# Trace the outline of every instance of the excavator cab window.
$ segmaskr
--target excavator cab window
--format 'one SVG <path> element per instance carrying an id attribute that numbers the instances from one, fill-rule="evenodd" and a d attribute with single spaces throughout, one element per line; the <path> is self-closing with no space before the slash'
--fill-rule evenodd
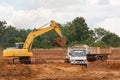
<path id="1" fill-rule="evenodd" d="M 23 47 L 23 44 L 17 44 L 19 43 L 15 44 L 15 48 L 20 49 L 24 48 Z"/>

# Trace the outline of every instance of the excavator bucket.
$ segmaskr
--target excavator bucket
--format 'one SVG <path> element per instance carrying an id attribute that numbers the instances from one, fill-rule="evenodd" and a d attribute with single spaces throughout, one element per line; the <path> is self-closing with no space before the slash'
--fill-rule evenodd
<path id="1" fill-rule="evenodd" d="M 66 40 L 67 39 L 63 38 L 57 37 L 59 38 L 55 38 L 53 41 L 57 46 L 61 47 L 65 46 L 66 42 Z"/>

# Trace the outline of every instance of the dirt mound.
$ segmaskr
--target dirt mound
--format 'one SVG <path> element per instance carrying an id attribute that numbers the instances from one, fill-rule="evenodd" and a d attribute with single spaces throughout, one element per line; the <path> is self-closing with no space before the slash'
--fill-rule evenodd
<path id="1" fill-rule="evenodd" d="M 33 67 L 35 71 L 39 72 L 36 76 L 35 80 L 36 79 L 41 80 L 68 80 L 70 78 L 75 78 L 79 75 L 87 72 L 87 70 L 86 70 L 79 65 L 75 65 L 65 64 L 61 63 L 63 64 L 59 63 L 60 64 L 56 63 L 48 63 L 44 64 L 40 64 L 42 65 L 38 64 L 37 66 L 33 65 L 32 64 L 32 69 Z"/>
<path id="2" fill-rule="evenodd" d="M 88 69 L 85 68 L 79 65 L 74 65 L 62 63 L 50 63 L 34 64 L 29 65 L 21 64 L 9 64 L 1 63 L 0 66 L 1 64 L 0 71 L 0 79 L 5 80 L 119 80 L 120 78 L 120 74 L 119 70 L 120 70 L 118 65 L 120 65 L 119 62 L 114 63 L 114 62 L 110 61 L 108 62 L 100 62 L 102 63 L 98 62 L 89 64 Z M 113 65 L 117 65 L 115 66 L 113 68 Z M 115 69 L 118 68 L 118 70 Z M 110 63 L 112 62 L 112 64 Z"/>
<path id="3" fill-rule="evenodd" d="M 109 55 L 109 59 L 112 60 L 120 60 L 120 48 L 112 48 L 112 53 L 113 54 Z"/>
<path id="4" fill-rule="evenodd" d="M 120 60 L 115 60 L 117 61 L 110 60 L 112 61 L 108 61 L 107 64 L 108 65 L 104 65 L 108 67 L 107 68 L 112 70 L 116 70 L 120 71 Z"/>
<path id="5" fill-rule="evenodd" d="M 100 61 L 94 62 L 89 63 L 88 65 L 88 69 L 91 70 L 95 70 L 102 71 L 100 70 L 104 71 L 102 70 L 106 71 L 110 70 L 114 70 L 118 71 L 119 70 L 120 72 L 120 61 L 108 60 L 110 61 L 104 62 Z"/>
<path id="6" fill-rule="evenodd" d="M 58 46 L 61 47 L 65 46 L 66 42 L 66 39 L 64 38 L 62 38 L 58 37 L 60 38 L 56 38 L 52 41 Z"/>
<path id="7" fill-rule="evenodd" d="M 77 78 L 77 75 L 81 74 L 86 72 L 88 70 L 86 70 L 79 65 L 62 64 L 61 63 L 59 64 L 55 63 L 57 64 L 53 63 L 55 64 L 51 63 L 47 63 L 45 64 L 37 64 L 27 65 L 21 64 L 13 65 L 15 64 L 10 65 L 6 64 L 6 66 L 4 63 L 3 67 L 1 64 L 0 71 L 0 79 L 5 80 L 10 80 L 8 79 L 12 80 L 10 79 L 15 80 L 19 80 L 17 79 L 22 80 L 22 79 L 25 80 L 31 80 L 29 79 L 36 80 L 57 80 L 73 78 Z"/>
<path id="8" fill-rule="evenodd" d="M 10 65 L 6 64 L 2 64 L 0 68 L 0 79 L 3 80 L 10 80 L 8 79 L 16 80 L 20 79 L 19 80 L 27 78 L 29 79 L 33 77 L 34 75 L 35 77 L 36 72 L 35 72 L 31 69 L 32 68 L 27 65 L 17 64 L 18 65 L 12 64 L 13 65 L 8 64 Z"/>
<path id="9" fill-rule="evenodd" d="M 83 74 L 77 79 L 75 80 L 119 80 L 120 78 L 120 72 L 116 72 L 110 71 L 109 72 L 103 71 L 88 71 L 87 73 Z"/>
<path id="10" fill-rule="evenodd" d="M 35 58 L 35 63 L 40 63 L 43 62 L 41 63 L 46 62 L 64 62 L 65 55 L 65 51 L 67 50 L 64 49 L 36 49 L 38 50 L 34 50 L 33 53 L 34 54 L 33 58 Z"/>

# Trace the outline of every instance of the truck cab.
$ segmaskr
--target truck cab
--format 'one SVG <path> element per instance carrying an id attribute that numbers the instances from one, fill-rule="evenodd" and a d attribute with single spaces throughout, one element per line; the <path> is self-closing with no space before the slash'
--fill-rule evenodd
<path id="1" fill-rule="evenodd" d="M 72 64 L 79 64 L 85 66 L 87 66 L 87 53 L 88 53 L 86 49 L 80 48 L 68 48 L 67 53 L 65 60 L 65 62 Z"/>

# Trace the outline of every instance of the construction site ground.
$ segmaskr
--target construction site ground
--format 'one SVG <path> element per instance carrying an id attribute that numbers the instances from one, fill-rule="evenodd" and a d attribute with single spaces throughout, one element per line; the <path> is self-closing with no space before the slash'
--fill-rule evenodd
<path id="1" fill-rule="evenodd" d="M 116 49 L 114 49 L 113 48 L 111 56 L 110 54 L 109 57 L 108 61 L 104 62 L 100 61 L 90 62 L 88 62 L 88 66 L 87 68 L 83 67 L 80 65 L 71 65 L 73 64 L 64 63 L 64 61 L 66 49 L 39 49 L 33 50 L 34 55 L 32 58 L 32 64 L 22 64 L 16 63 L 18 64 L 12 64 L 10 60 L 11 60 L 11 58 L 7 58 L 2 56 L 2 49 L 0 49 L 0 80 L 120 80 L 120 48 Z"/>

